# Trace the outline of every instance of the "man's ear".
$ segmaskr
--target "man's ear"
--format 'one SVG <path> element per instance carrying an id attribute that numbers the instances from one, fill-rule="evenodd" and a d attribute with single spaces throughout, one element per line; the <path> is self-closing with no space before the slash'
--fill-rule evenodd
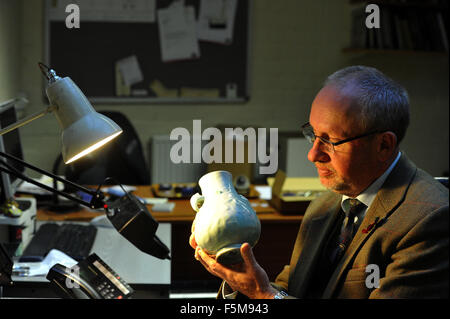
<path id="1" fill-rule="evenodd" d="M 390 131 L 386 131 L 388 132 L 384 132 L 379 135 L 378 140 L 377 149 L 378 159 L 383 162 L 387 161 L 388 159 L 392 157 L 392 155 L 397 147 L 397 139 L 396 134 Z"/>

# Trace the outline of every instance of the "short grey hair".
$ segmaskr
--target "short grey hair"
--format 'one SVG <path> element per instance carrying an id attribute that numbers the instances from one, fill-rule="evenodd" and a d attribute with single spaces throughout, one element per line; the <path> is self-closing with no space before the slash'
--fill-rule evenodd
<path id="1" fill-rule="evenodd" d="M 328 77 L 325 82 L 324 86 L 332 85 L 339 90 L 350 87 L 356 103 L 361 107 L 360 121 L 363 129 L 367 132 L 372 131 L 391 131 L 397 136 L 397 146 L 405 135 L 410 120 L 409 99 L 407 91 L 400 85 L 373 67 L 361 66 L 350 66 L 337 71 Z"/>

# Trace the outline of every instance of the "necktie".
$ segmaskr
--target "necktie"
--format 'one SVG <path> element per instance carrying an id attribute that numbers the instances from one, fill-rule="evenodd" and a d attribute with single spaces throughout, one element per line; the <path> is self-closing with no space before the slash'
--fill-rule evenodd
<path id="1" fill-rule="evenodd" d="M 330 259 L 333 264 L 339 260 L 349 245 L 353 237 L 355 229 L 355 217 L 361 210 L 365 205 L 356 199 L 348 199 L 344 201 L 344 207 L 345 217 L 342 229 L 340 234 L 338 238 L 337 246 L 333 249 L 331 254 Z"/>

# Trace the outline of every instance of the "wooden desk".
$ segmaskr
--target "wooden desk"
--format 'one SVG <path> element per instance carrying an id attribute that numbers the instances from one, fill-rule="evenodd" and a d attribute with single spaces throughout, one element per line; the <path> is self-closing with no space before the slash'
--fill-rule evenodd
<path id="1" fill-rule="evenodd" d="M 170 200 L 176 204 L 172 212 L 156 212 L 152 211 L 152 205 L 147 205 L 147 208 L 154 218 L 159 222 L 169 222 L 173 223 L 180 222 L 192 222 L 195 217 L 195 212 L 191 207 L 189 200 L 183 199 Z M 283 215 L 278 212 L 264 200 L 258 199 L 251 199 L 249 200 L 258 216 L 261 221 L 265 221 L 269 220 L 275 222 L 297 222 L 302 219 L 302 215 Z M 91 211 L 87 209 L 83 209 L 79 211 L 61 214 L 42 209 L 38 209 L 37 214 L 37 220 L 61 221 L 66 220 L 88 221 L 97 216 L 104 214 L 104 212 Z M 155 197 L 150 186 L 136 186 L 137 190 L 132 193 L 140 197 L 147 198 Z"/>
<path id="2" fill-rule="evenodd" d="M 208 285 L 218 285 L 220 281 L 207 272 L 200 263 L 194 259 L 194 252 L 188 243 L 191 232 L 191 227 L 195 214 L 188 200 L 184 199 L 171 200 L 176 203 L 172 212 L 152 212 L 151 205 L 147 205 L 148 210 L 159 223 L 172 223 L 172 247 L 171 251 L 172 261 L 172 270 L 171 274 L 172 284 L 177 287 L 192 288 Z M 302 219 L 302 215 L 283 215 L 267 204 L 266 200 L 252 199 L 250 201 L 261 222 L 261 237 L 254 249 L 254 253 L 258 262 L 267 272 L 270 280 L 274 280 L 276 276 L 289 261 L 297 233 Z M 104 212 L 95 212 L 84 210 L 63 214 L 55 213 L 39 209 L 37 215 L 37 220 L 57 221 L 68 220 L 88 221 L 96 216 L 104 214 Z M 154 196 L 150 186 L 138 186 L 134 194 L 145 198 Z"/>

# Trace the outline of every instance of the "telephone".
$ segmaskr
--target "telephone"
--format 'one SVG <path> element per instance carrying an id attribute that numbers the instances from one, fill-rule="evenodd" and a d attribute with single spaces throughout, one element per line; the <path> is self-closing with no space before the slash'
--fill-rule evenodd
<path id="1" fill-rule="evenodd" d="M 130 298 L 134 291 L 126 282 L 95 254 L 92 254 L 85 259 L 72 267 L 69 268 L 60 264 L 55 264 L 49 271 L 46 278 L 50 281 L 52 287 L 59 296 L 66 299 L 125 299 Z"/>

